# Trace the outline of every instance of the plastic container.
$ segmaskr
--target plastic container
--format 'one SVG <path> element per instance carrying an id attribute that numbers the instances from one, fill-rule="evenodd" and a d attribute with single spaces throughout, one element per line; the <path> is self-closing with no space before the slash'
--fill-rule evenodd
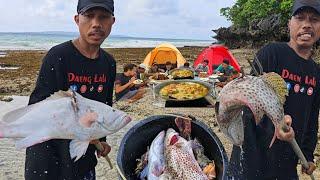
<path id="1" fill-rule="evenodd" d="M 122 179 L 120 175 L 124 176 L 127 180 L 137 179 L 136 175 L 134 174 L 134 170 L 137 164 L 136 159 L 139 159 L 146 151 L 148 146 L 150 146 L 153 140 L 160 131 L 165 130 L 169 128 L 174 128 L 177 132 L 177 128 L 174 122 L 175 117 L 170 115 L 161 115 L 159 116 L 152 116 L 145 119 L 138 123 L 129 130 L 124 137 L 120 145 L 117 157 L 117 164 L 118 168 L 119 178 Z M 196 137 L 204 147 L 205 151 L 205 155 L 210 159 L 214 159 L 216 166 L 216 171 L 218 176 L 218 180 L 226 179 L 226 172 L 228 165 L 228 159 L 224 148 L 222 144 L 219 139 L 211 129 L 203 123 L 199 121 L 193 120 L 192 123 L 192 138 Z"/>

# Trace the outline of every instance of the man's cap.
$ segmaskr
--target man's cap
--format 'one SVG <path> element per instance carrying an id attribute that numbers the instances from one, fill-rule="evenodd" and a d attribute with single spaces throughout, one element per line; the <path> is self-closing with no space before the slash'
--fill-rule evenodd
<path id="1" fill-rule="evenodd" d="M 142 63 L 141 64 L 140 63 L 138 67 L 141 68 L 146 69 L 146 65 Z"/>
<path id="2" fill-rule="evenodd" d="M 114 15 L 114 1 L 112 0 L 78 0 L 77 11 L 80 15 L 81 14 L 92 8 L 97 7 L 103 8 L 105 9 L 113 15 Z"/>
<path id="3" fill-rule="evenodd" d="M 319 15 L 320 13 L 320 1 L 318 0 L 295 0 L 294 3 L 292 10 L 292 15 L 294 15 L 300 10 L 306 8 L 313 8 Z"/>

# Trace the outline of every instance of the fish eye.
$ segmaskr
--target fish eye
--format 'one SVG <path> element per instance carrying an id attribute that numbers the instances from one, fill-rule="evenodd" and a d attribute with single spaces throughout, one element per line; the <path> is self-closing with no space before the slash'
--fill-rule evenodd
<path id="1" fill-rule="evenodd" d="M 111 110 L 114 112 L 116 112 L 116 110 L 114 109 Z"/>

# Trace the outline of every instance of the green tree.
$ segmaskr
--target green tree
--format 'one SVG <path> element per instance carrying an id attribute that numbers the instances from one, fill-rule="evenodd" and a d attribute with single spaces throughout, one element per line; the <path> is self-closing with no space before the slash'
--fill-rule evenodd
<path id="1" fill-rule="evenodd" d="M 281 16 L 282 21 L 282 25 L 286 25 L 287 21 L 290 16 L 291 10 L 293 4 L 293 0 L 237 0 L 235 4 L 231 7 L 221 8 L 220 13 L 233 23 L 233 25 L 237 26 L 238 27 L 247 27 L 250 23 L 250 22 L 263 19 L 271 15 L 272 14 L 280 14 Z"/>

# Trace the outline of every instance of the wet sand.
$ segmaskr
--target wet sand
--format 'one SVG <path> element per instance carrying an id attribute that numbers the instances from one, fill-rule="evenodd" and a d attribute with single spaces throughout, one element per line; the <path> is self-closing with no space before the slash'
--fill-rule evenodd
<path id="1" fill-rule="evenodd" d="M 0 100 L 5 100 L 9 101 L 8 97 L 12 97 L 13 101 L 10 102 L 0 101 L 0 117 L 6 112 L 15 108 L 26 105 L 29 95 L 34 87 L 39 68 L 41 64 L 41 60 L 46 52 L 42 51 L 7 51 L 6 57 L 0 57 L 0 66 L 2 64 L 21 67 L 17 70 L 0 70 Z M 115 107 L 125 111 L 135 119 L 135 120 L 115 134 L 107 137 L 107 141 L 112 147 L 110 158 L 115 166 L 117 150 L 122 138 L 127 130 L 140 120 L 150 116 L 173 112 L 187 114 L 191 114 L 208 125 L 217 135 L 220 139 L 229 156 L 232 147 L 230 143 L 219 130 L 216 122 L 213 108 L 165 108 L 156 106 L 155 102 L 159 102 L 154 100 L 150 89 L 145 97 L 132 105 L 128 105 L 122 102 L 115 103 Z M 19 179 L 23 179 L 25 154 L 24 150 L 20 151 L 15 149 L 13 140 L 9 139 L 0 139 L 0 180 Z M 122 65 L 125 63 L 134 63 L 138 64 L 142 62 L 144 58 L 151 49 L 149 48 L 118 48 L 106 50 L 113 55 L 117 61 L 117 67 L 118 71 L 122 71 Z M 104 158 L 100 158 L 97 168 L 97 176 L 99 180 L 110 179 L 117 179 L 117 169 L 110 170 L 108 165 Z M 233 55 L 238 59 L 240 64 L 245 68 L 245 72 L 249 70 L 247 59 L 253 59 L 253 55 L 256 50 L 250 49 L 237 49 L 232 51 Z M 190 62 L 194 60 L 203 48 L 199 47 L 188 47 L 186 48 L 179 48 L 184 57 Z M 316 152 L 316 160 L 319 160 L 320 152 L 319 143 Z M 314 177 L 320 177 L 319 163 Z M 300 179 L 309 179 L 309 177 L 300 175 Z M 18 96 L 11 96 L 13 95 L 20 95 Z"/>

